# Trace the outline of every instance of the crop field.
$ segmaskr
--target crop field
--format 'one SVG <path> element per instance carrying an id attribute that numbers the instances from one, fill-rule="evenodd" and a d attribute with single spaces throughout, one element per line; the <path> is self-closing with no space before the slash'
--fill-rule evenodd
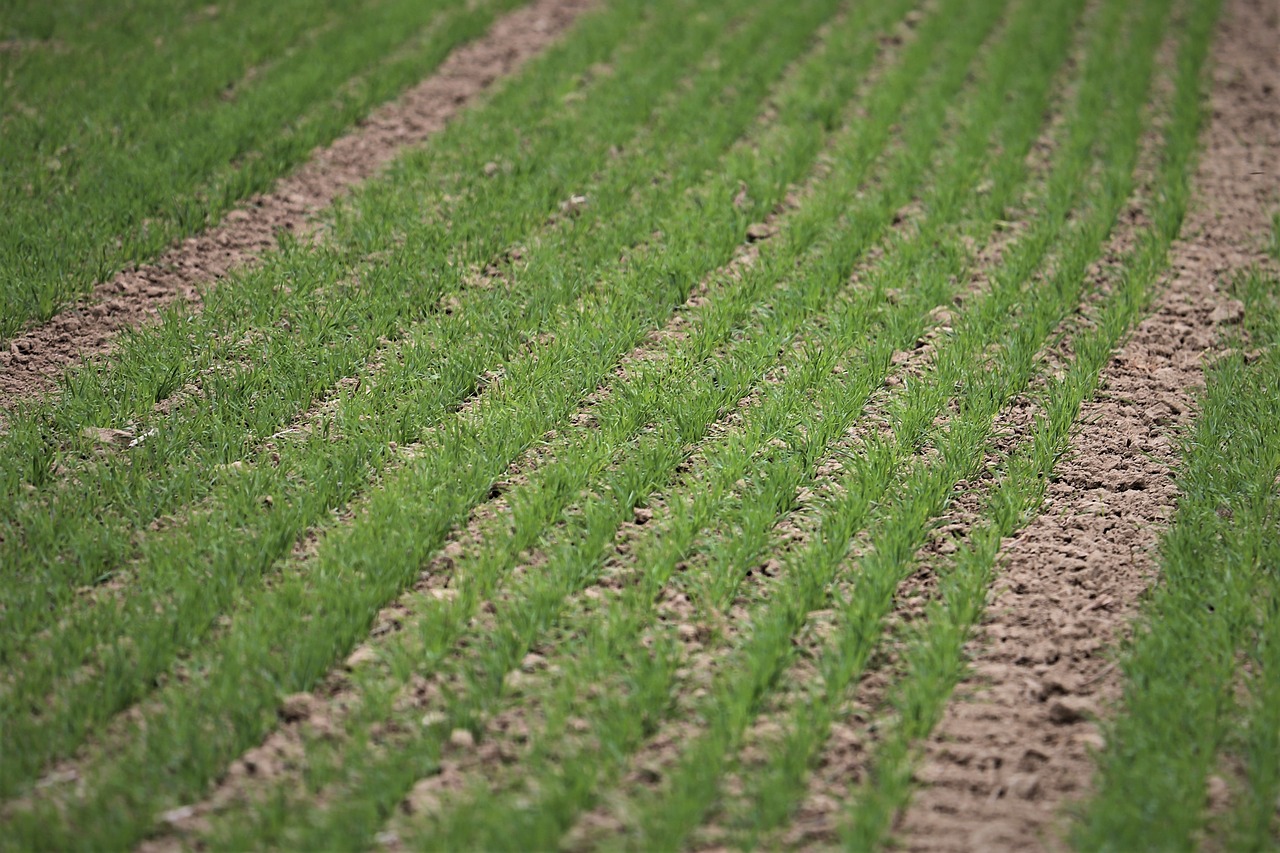
<path id="1" fill-rule="evenodd" d="M 1273 0 L 123 0 L 0 5 L 0 850 L 442 849 L 1267 850 L 1280 843 L 1280 4 Z"/>

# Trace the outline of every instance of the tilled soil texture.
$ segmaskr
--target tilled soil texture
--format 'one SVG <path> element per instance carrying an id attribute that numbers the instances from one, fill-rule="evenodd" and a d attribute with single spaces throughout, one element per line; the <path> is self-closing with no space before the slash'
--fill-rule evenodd
<path id="1" fill-rule="evenodd" d="M 1027 849 L 1062 846 L 1063 807 L 1087 791 L 1093 767 L 1091 752 L 1104 746 L 1095 719 L 1119 698 L 1122 682 L 1111 651 L 1125 633 L 1143 592 L 1156 579 L 1155 548 L 1178 495 L 1173 481 L 1177 432 L 1192 416 L 1203 367 L 1221 344 L 1220 327 L 1240 322 L 1244 308 L 1225 293 L 1233 272 L 1267 260 L 1259 236 L 1268 233 L 1280 168 L 1280 17 L 1264 0 L 1228 0 L 1215 43 L 1211 111 L 1188 218 L 1173 249 L 1168 283 L 1156 307 L 1105 371 L 1101 393 L 1082 409 L 1079 431 L 1046 496 L 1043 514 L 1007 543 L 994 601 L 973 645 L 974 675 L 965 681 L 929 743 L 918 779 L 923 784 L 901 828 L 909 850 Z"/>
<path id="2" fill-rule="evenodd" d="M 279 182 L 272 192 L 254 197 L 228 214 L 220 225 L 181 242 L 151 264 L 124 271 L 98 286 L 89 298 L 11 340 L 0 353 L 0 409 L 9 409 L 19 400 L 50 390 L 66 366 L 107 353 L 118 333 L 153 319 L 159 310 L 179 299 L 198 309 L 201 288 L 217 282 L 233 268 L 249 264 L 275 245 L 278 232 L 304 232 L 309 219 L 353 186 L 373 176 L 405 148 L 423 142 L 497 80 L 512 73 L 556 39 L 595 0 L 538 0 L 499 19 L 485 36 L 456 50 L 443 62 L 436 73 L 366 119 L 359 127 L 317 152 L 307 164 Z"/>

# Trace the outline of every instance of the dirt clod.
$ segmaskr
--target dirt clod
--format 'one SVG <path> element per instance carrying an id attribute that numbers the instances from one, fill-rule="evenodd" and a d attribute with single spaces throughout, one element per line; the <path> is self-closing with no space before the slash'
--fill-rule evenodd
<path id="1" fill-rule="evenodd" d="M 347 669 L 353 669 L 377 660 L 377 655 L 375 650 L 371 646 L 365 645 L 361 645 L 354 650 L 345 660 L 345 665 Z"/>
<path id="2" fill-rule="evenodd" d="M 1244 307 L 1242 301 L 1235 299 L 1227 299 L 1214 308 L 1210 316 L 1210 321 L 1216 325 L 1240 323 L 1244 317 Z"/>
<path id="3" fill-rule="evenodd" d="M 1085 698 L 1079 697 L 1065 697 L 1049 703 L 1048 715 L 1049 721 L 1057 725 L 1076 723 L 1086 720 L 1096 715 L 1096 708 L 1093 702 Z"/>
<path id="4" fill-rule="evenodd" d="M 162 814 L 160 819 L 164 823 L 176 825 L 184 822 L 194 816 L 196 812 L 193 806 L 187 805 L 167 811 Z"/>
<path id="5" fill-rule="evenodd" d="M 83 436 L 99 444 L 128 447 L 135 438 L 135 434 L 126 430 L 109 428 L 85 427 L 82 431 Z"/>
<path id="6" fill-rule="evenodd" d="M 317 701 L 310 693 L 296 693 L 288 696 L 283 700 L 279 712 L 280 719 L 287 723 L 304 720 L 310 717 Z"/>

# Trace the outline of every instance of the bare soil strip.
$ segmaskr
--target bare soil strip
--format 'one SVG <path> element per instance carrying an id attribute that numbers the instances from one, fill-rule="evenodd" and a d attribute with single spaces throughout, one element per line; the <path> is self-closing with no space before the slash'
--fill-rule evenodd
<path id="1" fill-rule="evenodd" d="M 1198 199 L 1172 252 L 1170 279 L 1155 308 L 1104 373 L 1101 393 L 1080 412 L 1083 426 L 1045 499 L 1044 513 L 1008 543 L 995 599 L 973 649 L 976 673 L 965 681 L 929 743 L 918 779 L 923 786 L 903 824 L 905 847 L 914 850 L 1059 848 L 1063 805 L 1086 792 L 1093 767 L 1090 751 L 1103 745 L 1094 717 L 1118 699 L 1122 685 L 1110 651 L 1124 635 L 1141 595 L 1157 576 L 1154 549 L 1175 503 L 1176 432 L 1190 417 L 1206 357 L 1221 345 L 1216 327 L 1240 321 L 1243 307 L 1224 292 L 1233 272 L 1266 260 L 1261 237 L 1268 232 L 1280 171 L 1280 11 L 1263 0 L 1227 0 L 1217 38 L 1210 121 L 1195 182 Z"/>
<path id="2" fill-rule="evenodd" d="M 302 231 L 308 220 L 356 184 L 370 178 L 408 146 L 419 144 L 442 129 L 445 123 L 500 78 L 510 74 L 548 47 L 594 0 L 538 0 L 497 20 L 485 36 L 454 51 L 432 76 L 368 117 L 359 127 L 314 154 L 311 160 L 277 184 L 272 193 L 256 196 L 228 214 L 220 225 L 179 243 L 151 264 L 122 272 L 98 286 L 89 298 L 12 340 L 0 354 L 0 409 L 11 408 L 16 401 L 51 389 L 63 370 L 83 358 L 105 354 L 118 334 L 154 318 L 160 309 L 180 299 L 198 305 L 200 288 L 223 278 L 233 268 L 249 264 L 274 246 L 278 231 Z"/>

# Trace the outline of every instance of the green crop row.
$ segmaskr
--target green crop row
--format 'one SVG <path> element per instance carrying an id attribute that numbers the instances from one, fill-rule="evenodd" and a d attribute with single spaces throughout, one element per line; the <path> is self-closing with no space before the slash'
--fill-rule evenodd
<path id="1" fill-rule="evenodd" d="M 515 5 L 511 0 L 476 3 L 391 1 L 318 4 L 309 0 L 277 2 L 146 4 L 146 8 L 73 10 L 64 2 L 0 15 L 0 27 L 13 31 L 18 48 L 0 53 L 0 70 L 6 78 L 4 177 L 0 197 L 6 213 L 0 233 L 0 338 L 9 336 L 31 320 L 40 321 L 126 265 L 150 259 L 168 245 L 215 222 L 240 200 L 264 189 L 377 105 L 432 71 L 454 47 L 481 34 L 497 14 Z"/>

